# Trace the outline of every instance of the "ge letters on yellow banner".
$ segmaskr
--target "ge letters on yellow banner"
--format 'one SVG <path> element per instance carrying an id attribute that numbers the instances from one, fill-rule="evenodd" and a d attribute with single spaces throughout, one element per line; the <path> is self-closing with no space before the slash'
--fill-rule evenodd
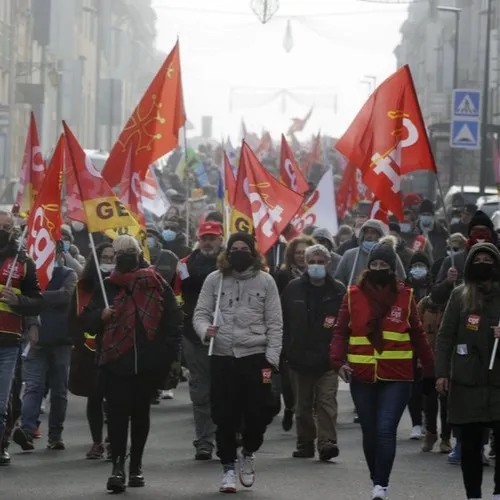
<path id="1" fill-rule="evenodd" d="M 236 209 L 232 207 L 231 216 L 231 221 L 230 230 L 231 234 L 238 232 L 243 232 L 253 234 L 254 230 L 253 223 L 252 219 L 240 212 Z"/>

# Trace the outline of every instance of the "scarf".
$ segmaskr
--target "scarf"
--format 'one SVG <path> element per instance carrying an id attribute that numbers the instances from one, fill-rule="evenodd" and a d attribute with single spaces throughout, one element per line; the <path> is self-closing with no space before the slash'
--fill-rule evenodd
<path id="1" fill-rule="evenodd" d="M 164 306 L 163 299 L 165 283 L 161 277 L 153 268 L 149 267 L 124 274 L 114 271 L 107 280 L 120 289 L 113 302 L 115 314 L 107 323 L 104 328 L 103 341 L 100 364 L 106 364 L 122 356 L 130 350 L 136 342 L 136 335 L 139 327 L 148 340 L 153 340 L 163 315 Z"/>
<path id="2" fill-rule="evenodd" d="M 373 285 L 367 280 L 362 287 L 362 291 L 369 301 L 370 307 L 370 315 L 366 325 L 367 329 L 367 336 L 373 346 L 379 353 L 383 353 L 383 337 L 382 332 L 383 322 L 390 310 L 396 299 L 397 295 L 389 285 L 385 287 L 377 287 Z"/>
<path id="3" fill-rule="evenodd" d="M 303 275 L 305 270 L 301 269 L 295 265 L 293 265 L 290 267 L 290 271 L 293 278 L 299 278 Z"/>

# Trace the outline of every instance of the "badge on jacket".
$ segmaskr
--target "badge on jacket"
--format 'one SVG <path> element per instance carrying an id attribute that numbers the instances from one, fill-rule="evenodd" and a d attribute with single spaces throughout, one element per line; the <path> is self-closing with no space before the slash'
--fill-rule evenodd
<path id="1" fill-rule="evenodd" d="M 466 329 L 476 331 L 480 330 L 479 329 L 480 321 L 480 317 L 479 315 L 471 314 L 472 315 L 468 315 L 467 320 Z"/>
<path id="2" fill-rule="evenodd" d="M 323 328 L 331 328 L 334 326 L 336 318 L 333 316 L 326 316 L 324 320 Z"/>
<path id="3" fill-rule="evenodd" d="M 262 371 L 262 383 L 265 384 L 271 384 L 272 382 L 272 369 L 270 368 L 263 368 Z"/>
<path id="4" fill-rule="evenodd" d="M 392 306 L 392 308 L 390 312 L 390 320 L 394 322 L 399 323 L 402 321 L 402 308 L 398 306 Z"/>

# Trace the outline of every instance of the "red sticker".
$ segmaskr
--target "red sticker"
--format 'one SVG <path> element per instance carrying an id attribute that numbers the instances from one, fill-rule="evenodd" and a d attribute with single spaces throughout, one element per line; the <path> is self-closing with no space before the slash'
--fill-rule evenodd
<path id="1" fill-rule="evenodd" d="M 467 321 L 466 328 L 469 330 L 477 331 L 479 330 L 480 320 L 480 316 L 478 315 L 472 314 L 467 317 Z"/>
<path id="2" fill-rule="evenodd" d="M 326 316 L 324 322 L 324 328 L 331 328 L 334 326 L 336 318 L 333 316 Z"/>
<path id="3" fill-rule="evenodd" d="M 272 372 L 271 368 L 266 368 L 262 369 L 262 383 L 265 384 L 270 384 L 272 381 Z"/>

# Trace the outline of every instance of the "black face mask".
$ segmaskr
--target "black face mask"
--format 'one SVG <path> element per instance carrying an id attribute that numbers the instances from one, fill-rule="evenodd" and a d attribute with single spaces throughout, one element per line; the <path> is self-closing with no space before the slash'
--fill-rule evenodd
<path id="1" fill-rule="evenodd" d="M 474 263 L 476 264 L 471 264 L 470 269 L 470 278 L 474 281 L 482 282 L 487 281 L 493 277 L 493 264 L 487 263 Z"/>
<path id="2" fill-rule="evenodd" d="M 368 273 L 367 277 L 372 284 L 380 286 L 385 286 L 392 282 L 394 278 L 394 276 L 389 269 L 376 270 L 370 269 Z"/>
<path id="3" fill-rule="evenodd" d="M 8 245 L 10 241 L 11 234 L 10 232 L 3 229 L 0 229 L 0 248 L 4 248 Z"/>
<path id="4" fill-rule="evenodd" d="M 137 255 L 133 254 L 126 254 L 122 255 L 118 255 L 116 258 L 116 267 L 119 272 L 123 274 L 130 272 L 134 270 L 138 267 L 138 260 Z"/>
<path id="5" fill-rule="evenodd" d="M 234 251 L 229 253 L 228 259 L 231 265 L 236 272 L 242 272 L 249 268 L 254 262 L 254 258 L 251 253 L 242 251 Z"/>

